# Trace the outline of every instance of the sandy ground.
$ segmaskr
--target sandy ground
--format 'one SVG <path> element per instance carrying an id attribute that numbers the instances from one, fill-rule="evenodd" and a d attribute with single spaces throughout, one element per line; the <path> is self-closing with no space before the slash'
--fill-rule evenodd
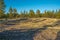
<path id="1" fill-rule="evenodd" d="M 17 25 L 10 25 L 12 26 L 8 25 L 4 25 L 7 26 L 6 29 L 10 29 L 17 28 L 15 29 L 27 28 L 40 28 L 45 26 L 55 24 L 53 23 L 59 21 L 56 19 L 46 18 L 48 19 L 44 18 L 30 18 L 26 23 L 25 20 L 21 20 L 21 22 L 17 23 L 15 24 Z"/>
<path id="2" fill-rule="evenodd" d="M 29 18 L 29 19 L 22 19 L 17 21 L 17 22 L 9 22 L 7 24 L 0 24 L 0 40 L 1 38 L 7 38 L 6 40 L 10 39 L 10 40 L 60 40 L 60 19 L 53 19 L 53 18 Z M 2 37 L 4 35 L 5 37 Z M 8 37 L 8 38 L 7 37 Z"/>

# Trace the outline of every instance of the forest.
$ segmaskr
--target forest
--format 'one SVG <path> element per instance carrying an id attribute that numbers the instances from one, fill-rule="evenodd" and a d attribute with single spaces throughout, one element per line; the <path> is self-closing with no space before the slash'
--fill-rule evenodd
<path id="1" fill-rule="evenodd" d="M 19 13 L 18 13 L 16 8 L 12 8 L 12 6 L 10 7 L 7 13 L 6 12 L 5 8 L 6 10 L 6 4 L 5 6 L 4 0 L 0 0 L 0 19 L 7 18 L 11 18 L 9 19 L 16 18 L 39 18 L 37 17 L 42 18 L 40 17 L 49 18 L 60 18 L 60 8 L 58 11 L 56 8 L 56 11 L 52 10 L 53 11 L 50 10 L 46 11 L 45 9 L 45 11 L 41 13 L 41 12 L 38 8 L 35 13 L 34 10 L 30 9 L 32 10 L 29 10 L 29 12 L 24 10 L 25 11 L 23 11 Z"/>

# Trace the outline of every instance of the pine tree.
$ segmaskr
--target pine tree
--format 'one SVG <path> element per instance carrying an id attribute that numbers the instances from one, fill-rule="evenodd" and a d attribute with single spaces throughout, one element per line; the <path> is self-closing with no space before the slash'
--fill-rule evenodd
<path id="1" fill-rule="evenodd" d="M 45 10 L 43 15 L 41 16 L 45 17 L 49 16 L 47 15 L 47 11 Z"/>
<path id="2" fill-rule="evenodd" d="M 25 17 L 28 18 L 29 16 L 28 12 L 26 10 L 25 15 Z"/>
<path id="3" fill-rule="evenodd" d="M 43 15 L 45 17 L 50 18 L 54 18 L 55 14 L 54 16 L 54 10 L 52 11 L 45 11 Z"/>
<path id="4" fill-rule="evenodd" d="M 13 11 L 12 7 L 10 7 L 9 12 L 9 18 L 13 18 Z"/>
<path id="5" fill-rule="evenodd" d="M 16 18 L 18 17 L 17 9 L 15 7 L 13 10 L 13 17 Z"/>
<path id="6" fill-rule="evenodd" d="M 60 8 L 56 13 L 56 18 L 60 18 Z"/>
<path id="7" fill-rule="evenodd" d="M 36 13 L 36 17 L 41 17 L 40 10 L 37 10 Z"/>
<path id="8" fill-rule="evenodd" d="M 25 13 L 21 11 L 20 13 L 20 17 L 23 18 L 25 17 Z"/>
<path id="9" fill-rule="evenodd" d="M 0 0 L 0 18 L 4 18 L 5 14 L 4 15 L 5 9 L 5 5 L 4 0 Z"/>
<path id="10" fill-rule="evenodd" d="M 29 13 L 29 17 L 35 17 L 35 12 L 32 10 L 30 10 Z"/>

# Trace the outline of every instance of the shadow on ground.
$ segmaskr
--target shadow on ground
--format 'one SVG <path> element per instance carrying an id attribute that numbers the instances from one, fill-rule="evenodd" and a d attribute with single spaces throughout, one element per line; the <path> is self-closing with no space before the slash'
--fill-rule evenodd
<path id="1" fill-rule="evenodd" d="M 18 29 L 12 30 L 8 30 L 1 32 L 0 33 L 0 40 L 35 40 L 33 38 L 36 33 L 38 33 L 43 32 L 40 30 L 45 30 L 47 28 L 36 28 L 34 29 Z"/>
<path id="2" fill-rule="evenodd" d="M 57 21 L 50 25 L 45 25 L 45 27 L 51 27 L 60 26 L 60 20 Z"/>
<path id="3" fill-rule="evenodd" d="M 57 36 L 55 40 L 60 40 L 60 30 L 57 34 Z"/>
<path id="4" fill-rule="evenodd" d="M 0 20 L 1 21 L 0 24 L 0 30 L 5 28 L 10 27 L 14 25 L 18 24 L 22 22 L 27 22 L 28 19 L 26 18 L 22 18 L 22 19 L 10 20 L 1 20 L 3 21 Z"/>
<path id="5" fill-rule="evenodd" d="M 52 26 L 60 26 L 60 20 L 57 21 L 52 24 Z"/>

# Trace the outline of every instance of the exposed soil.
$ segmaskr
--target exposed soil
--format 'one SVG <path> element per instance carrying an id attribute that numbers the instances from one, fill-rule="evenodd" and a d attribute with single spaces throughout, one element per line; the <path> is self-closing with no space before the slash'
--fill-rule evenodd
<path id="1" fill-rule="evenodd" d="M 4 22 L 0 24 L 0 40 L 60 40 L 60 19 L 56 19 L 48 18 L 29 18 L 31 19 L 26 19 L 12 20 L 8 20 L 7 23 Z"/>

